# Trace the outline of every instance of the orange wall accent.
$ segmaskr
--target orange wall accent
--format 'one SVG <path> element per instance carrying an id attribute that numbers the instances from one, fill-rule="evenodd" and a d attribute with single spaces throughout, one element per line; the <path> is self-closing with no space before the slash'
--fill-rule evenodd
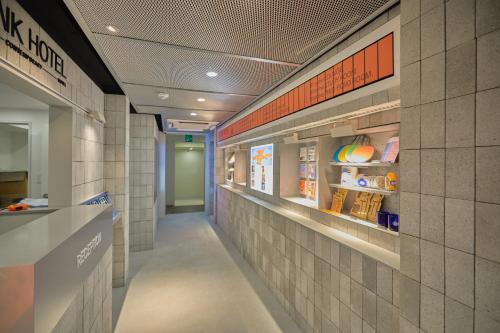
<path id="1" fill-rule="evenodd" d="M 234 123 L 218 131 L 217 141 L 221 141 L 255 128 L 322 102 L 394 75 L 394 37 L 391 33 L 345 59 L 297 87 L 277 98 L 271 102 Z"/>

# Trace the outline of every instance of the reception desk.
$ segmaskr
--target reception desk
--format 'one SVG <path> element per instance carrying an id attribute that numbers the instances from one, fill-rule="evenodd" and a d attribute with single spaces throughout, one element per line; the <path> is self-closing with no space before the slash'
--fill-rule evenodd
<path id="1" fill-rule="evenodd" d="M 111 246 L 113 238 L 112 226 L 113 222 L 112 209 L 110 205 L 95 205 L 91 206 L 76 206 L 57 210 L 0 235 L 0 332 L 16 333 L 64 331 L 64 327 L 92 326 L 95 320 L 86 323 L 83 313 L 86 301 L 82 295 L 92 294 L 97 286 L 97 281 L 102 282 L 102 290 L 99 294 L 101 305 L 108 291 L 105 271 L 111 271 Z M 96 282 L 89 288 L 84 288 L 88 280 L 93 280 L 94 275 Z M 103 318 L 101 314 L 99 326 L 103 327 Z M 68 319 L 67 312 L 73 312 Z M 111 285 L 109 280 L 109 290 Z"/>

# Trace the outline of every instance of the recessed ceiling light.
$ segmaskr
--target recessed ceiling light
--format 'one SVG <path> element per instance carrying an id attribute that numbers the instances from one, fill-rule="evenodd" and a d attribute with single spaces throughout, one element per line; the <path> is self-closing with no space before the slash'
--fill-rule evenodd
<path id="1" fill-rule="evenodd" d="M 209 77 L 215 77 L 219 74 L 218 73 L 211 71 L 210 71 L 205 74 Z"/>
<path id="2" fill-rule="evenodd" d="M 197 113 L 193 112 L 189 114 L 192 116 L 197 116 Z"/>
<path id="3" fill-rule="evenodd" d="M 191 147 L 190 146 L 189 151 L 193 151 L 193 148 Z"/>
<path id="4" fill-rule="evenodd" d="M 107 30 L 113 33 L 115 33 L 119 31 L 119 29 L 112 25 L 108 25 L 107 27 L 106 25 Z"/>
<path id="5" fill-rule="evenodd" d="M 158 95 L 159 98 L 163 100 L 167 99 L 169 96 L 169 94 L 164 92 L 159 92 Z"/>
<path id="6" fill-rule="evenodd" d="M 204 102 L 207 100 L 204 98 L 198 98 L 197 101 L 200 102 Z"/>

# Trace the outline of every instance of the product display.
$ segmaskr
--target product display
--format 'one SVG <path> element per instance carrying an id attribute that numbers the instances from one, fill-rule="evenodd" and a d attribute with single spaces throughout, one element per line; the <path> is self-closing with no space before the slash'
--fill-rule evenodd
<path id="1" fill-rule="evenodd" d="M 312 164 L 308 164 L 307 173 L 308 178 L 311 180 L 315 180 L 316 178 L 316 164 L 310 163 Z"/>
<path id="2" fill-rule="evenodd" d="M 361 136 L 356 138 L 356 143 L 351 145 L 346 152 L 346 161 L 354 163 L 361 163 L 369 161 L 373 157 L 375 150 L 372 146 L 369 145 L 369 138 L 366 136 Z"/>
<path id="3" fill-rule="evenodd" d="M 251 148 L 251 187 L 252 189 L 272 195 L 273 193 L 273 143 L 268 145 L 257 146 Z"/>
<path id="4" fill-rule="evenodd" d="M 305 196 L 306 196 L 307 192 L 306 194 L 306 181 L 304 180 L 299 180 L 299 191 L 300 195 Z"/>
<path id="5" fill-rule="evenodd" d="M 349 190 L 343 189 L 338 189 L 334 194 L 333 196 L 332 203 L 330 210 L 335 213 L 341 213 L 343 208 L 344 202 L 346 198 L 348 191 Z"/>
<path id="6" fill-rule="evenodd" d="M 369 206 L 368 210 L 367 219 L 372 222 L 376 222 L 377 220 L 377 213 L 380 209 L 382 204 L 383 196 L 384 195 L 378 194 L 373 194 L 369 202 Z"/>
<path id="7" fill-rule="evenodd" d="M 316 146 L 309 146 L 307 152 L 307 160 L 311 162 L 312 161 L 316 161 Z"/>
<path id="8" fill-rule="evenodd" d="M 227 161 L 227 180 L 231 182 L 235 181 L 234 180 L 234 172 L 235 158 L 235 154 L 234 152 L 230 154 Z"/>
<path id="9" fill-rule="evenodd" d="M 399 217 L 397 214 L 393 214 L 389 212 L 382 211 L 378 211 L 377 214 L 377 224 L 382 227 L 384 228 L 388 228 L 392 231 L 397 232 L 399 231 Z"/>
<path id="10" fill-rule="evenodd" d="M 362 174 L 361 174 L 356 177 L 355 184 L 355 186 L 371 188 L 378 189 L 384 189 L 386 186 L 386 177 L 382 176 L 369 176 Z"/>
<path id="11" fill-rule="evenodd" d="M 399 137 L 393 137 L 388 140 L 388 141 L 386 145 L 382 154 L 381 161 L 393 163 L 395 162 L 399 153 Z"/>
<path id="12" fill-rule="evenodd" d="M 396 232 L 400 231 L 399 230 L 399 216 L 396 214 L 389 214 L 388 217 L 388 225 L 390 230 Z"/>
<path id="13" fill-rule="evenodd" d="M 300 147 L 299 152 L 299 160 L 302 161 L 307 161 L 307 147 Z"/>
<path id="14" fill-rule="evenodd" d="M 368 212 L 369 206 L 369 202 L 373 194 L 365 192 L 357 192 L 355 201 L 350 211 L 351 215 L 362 219 L 366 219 Z"/>
<path id="15" fill-rule="evenodd" d="M 385 189 L 389 191 L 396 191 L 397 187 L 397 177 L 395 173 L 393 172 L 388 172 L 385 178 Z"/>
<path id="16" fill-rule="evenodd" d="M 337 149 L 334 153 L 332 157 L 332 160 L 335 162 L 340 162 L 340 160 L 339 155 L 342 150 L 345 146 L 346 145 L 342 145 L 337 148 Z"/>
<path id="17" fill-rule="evenodd" d="M 303 163 L 302 162 L 299 166 L 299 177 L 302 178 L 307 178 L 307 164 Z"/>
<path id="18" fill-rule="evenodd" d="M 342 167 L 341 176 L 341 184 L 345 186 L 353 186 L 357 185 L 358 168 L 356 167 L 352 167 L 344 166 L 346 167 Z"/>
<path id="19" fill-rule="evenodd" d="M 307 181 L 306 185 L 307 189 L 307 196 L 309 199 L 314 201 L 316 198 L 316 182 L 314 181 Z"/>

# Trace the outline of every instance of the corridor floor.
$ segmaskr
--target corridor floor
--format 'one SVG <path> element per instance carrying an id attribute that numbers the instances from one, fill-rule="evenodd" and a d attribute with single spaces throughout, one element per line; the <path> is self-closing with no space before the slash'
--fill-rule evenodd
<path id="1" fill-rule="evenodd" d="M 130 270 L 131 278 L 129 288 L 118 319 L 115 332 L 165 332 L 186 333 L 190 332 L 221 333 L 261 332 L 265 333 L 282 332 L 293 333 L 301 331 L 273 297 L 268 289 L 218 227 L 211 224 L 203 213 L 189 213 L 169 215 L 159 223 L 157 244 L 155 250 L 130 254 Z"/>

